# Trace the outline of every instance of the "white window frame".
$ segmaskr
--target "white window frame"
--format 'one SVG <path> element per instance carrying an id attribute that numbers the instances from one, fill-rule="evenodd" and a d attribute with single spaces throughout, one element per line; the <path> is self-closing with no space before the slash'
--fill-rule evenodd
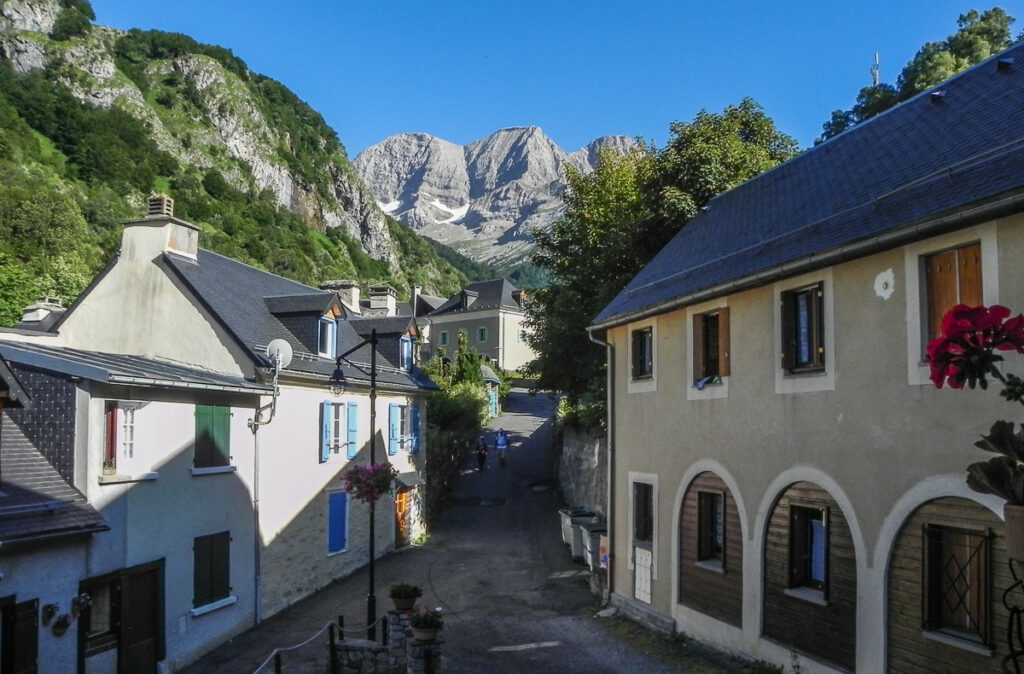
<path id="1" fill-rule="evenodd" d="M 331 413 L 330 426 L 332 435 L 328 463 L 339 461 L 347 461 L 348 439 L 348 401 L 331 402 Z"/>
<path id="2" fill-rule="evenodd" d="M 729 307 L 726 299 L 722 298 L 689 307 L 686 314 L 687 335 L 684 356 L 687 364 L 686 375 L 686 382 L 687 400 L 727 399 L 730 375 L 720 377 L 722 383 L 707 386 L 702 390 L 698 390 L 692 385 L 696 378 L 694 366 L 694 317 L 699 315 L 712 313 Z M 730 331 L 732 331 L 732 321 L 735 317 L 730 316 Z M 730 334 L 730 349 L 732 349 L 732 334 Z"/>
<path id="3" fill-rule="evenodd" d="M 904 264 L 906 295 L 907 373 L 908 385 L 930 385 L 930 368 L 923 359 L 924 327 L 926 323 L 926 286 L 923 280 L 924 271 L 923 260 L 929 255 L 980 240 L 982 261 L 982 291 L 983 301 L 986 306 L 999 303 L 999 284 L 997 226 L 995 222 L 989 222 L 909 245 L 904 248 Z"/>
<path id="4" fill-rule="evenodd" d="M 487 326 L 481 326 L 476 329 L 477 335 L 477 343 L 485 343 L 488 341 L 489 333 Z"/>
<path id="5" fill-rule="evenodd" d="M 439 334 L 438 346 L 445 347 L 449 345 L 449 330 L 442 330 Z"/>
<path id="6" fill-rule="evenodd" d="M 635 567 L 633 534 L 635 530 L 635 524 L 634 483 L 643 483 L 651 485 L 652 489 L 652 495 L 653 525 L 651 547 L 652 553 L 652 565 L 651 576 L 652 580 L 658 580 L 658 543 L 659 537 L 658 478 L 657 474 L 629 471 L 628 475 L 629 521 L 629 531 L 628 569 L 633 570 Z"/>
<path id="7" fill-rule="evenodd" d="M 828 268 L 789 279 L 773 285 L 774 317 L 773 341 L 774 345 L 773 355 L 776 394 L 787 394 L 835 390 L 837 356 L 835 346 L 834 293 L 833 268 Z M 824 332 L 823 345 L 825 350 L 824 369 L 819 371 L 791 373 L 783 368 L 780 355 L 783 349 L 782 342 L 782 316 L 781 306 L 783 293 L 809 286 L 818 282 L 822 283 L 823 300 L 822 315 Z"/>
<path id="8" fill-rule="evenodd" d="M 627 394 L 653 392 L 657 390 L 658 363 L 658 336 L 657 317 L 627 325 L 627 359 L 625 368 L 627 383 Z M 651 327 L 651 339 L 652 357 L 651 376 L 643 379 L 634 379 L 632 370 L 633 358 L 633 333 L 638 330 L 642 330 Z"/>
<path id="9" fill-rule="evenodd" d="M 337 331 L 337 325 L 335 319 L 324 316 L 319 318 L 317 337 L 317 349 L 320 356 L 332 358 L 336 357 Z M 324 330 L 327 329 L 327 339 L 329 339 L 324 350 Z"/>
<path id="10" fill-rule="evenodd" d="M 100 484 L 130 481 L 152 480 L 158 478 L 158 473 L 152 470 L 152 465 L 143 461 L 145 457 L 140 455 L 135 416 L 136 411 L 146 406 L 149 403 L 138 401 L 114 400 L 106 400 L 101 408 L 103 416 L 103 456 L 101 456 L 99 480 Z M 116 409 L 115 465 L 113 474 L 104 474 L 103 467 L 107 443 L 107 432 L 106 403 L 113 403 Z"/>

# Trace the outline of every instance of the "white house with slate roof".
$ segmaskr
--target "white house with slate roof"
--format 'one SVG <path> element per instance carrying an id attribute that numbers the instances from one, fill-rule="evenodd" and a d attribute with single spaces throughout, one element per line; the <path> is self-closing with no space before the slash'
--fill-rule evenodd
<path id="1" fill-rule="evenodd" d="M 1020 421 L 1019 406 L 1008 406 L 995 391 L 936 389 L 929 381 L 924 349 L 944 313 L 957 303 L 1009 306 L 1015 313 L 1024 311 L 1024 45 L 1018 45 L 710 201 L 592 322 L 591 335 L 608 343 L 610 589 L 613 602 L 661 629 L 679 631 L 719 647 L 808 672 L 1002 672 L 1008 616 L 1000 597 L 1013 583 L 1007 561 L 1001 499 L 971 491 L 965 483 L 966 466 L 987 456 L 973 445 L 997 418 Z M 1020 374 L 1024 359 L 1007 352 L 1006 371 Z M 1011 603 L 1024 603 L 1017 589 Z"/>
<path id="2" fill-rule="evenodd" d="M 254 619 L 262 619 L 367 563 L 368 507 L 348 499 L 338 476 L 351 463 L 367 464 L 371 434 L 375 436 L 375 461 L 390 461 L 400 471 L 397 493 L 377 507 L 375 549 L 380 554 L 414 539 L 424 531 L 423 495 L 425 435 L 425 397 L 437 387 L 410 361 L 402 359 L 397 338 L 393 354 L 385 349 L 389 339 L 382 339 L 377 358 L 376 426 L 371 430 L 369 386 L 371 354 L 336 292 L 317 290 L 198 248 L 199 229 L 174 217 L 168 197 L 151 199 L 151 215 L 126 224 L 120 253 L 51 328 L 61 344 L 80 349 L 139 355 L 269 387 L 274 381 L 274 366 L 266 351 L 270 341 L 280 339 L 290 344 L 294 357 L 278 374 L 278 396 L 263 395 L 258 412 L 226 418 L 218 410 L 206 421 L 215 440 L 230 425 L 230 439 L 249 437 L 249 447 L 236 459 L 253 462 L 252 480 L 239 475 L 249 495 L 250 516 L 258 523 L 258 541 L 253 550 L 253 570 L 260 581 Z M 325 384 L 335 369 L 335 357 L 348 353 L 340 364 L 349 385 L 340 397 L 332 397 Z M 202 469 L 192 479 L 210 479 Z M 234 612 L 234 605 L 216 609 Z M 180 626 L 167 624 L 168 633 Z"/>
<path id="3" fill-rule="evenodd" d="M 14 374 L 32 402 L 19 410 L 7 404 L 0 427 L 0 610 L 4 618 L 1 661 L 13 671 L 94 672 L 175 670 L 252 625 L 256 611 L 254 560 L 255 532 L 249 486 L 253 477 L 253 439 L 245 424 L 269 386 L 138 357 L 72 349 L 32 341 L 6 342 L 0 334 L 0 378 Z M 215 440 L 204 433 L 211 410 L 224 410 L 228 425 Z"/>
<path id="4" fill-rule="evenodd" d="M 483 356 L 503 370 L 518 370 L 535 358 L 536 354 L 527 342 L 528 329 L 525 324 L 526 291 L 519 289 L 503 278 L 470 284 L 428 314 L 431 355 L 440 347 L 451 357 L 457 347 L 458 331 L 466 331 L 469 346 L 474 347 Z"/>

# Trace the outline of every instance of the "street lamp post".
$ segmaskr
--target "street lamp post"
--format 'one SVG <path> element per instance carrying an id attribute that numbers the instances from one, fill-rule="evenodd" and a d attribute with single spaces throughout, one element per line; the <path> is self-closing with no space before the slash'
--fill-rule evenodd
<path id="1" fill-rule="evenodd" d="M 336 358 L 336 367 L 327 385 L 333 395 L 339 395 L 344 391 L 345 377 L 340 365 L 344 358 L 367 344 L 371 345 L 370 387 L 370 422 L 369 465 L 373 466 L 375 462 L 376 428 L 376 401 L 377 387 L 376 383 L 377 371 L 376 363 L 378 342 L 376 329 L 372 329 L 370 338 L 361 342 Z M 371 502 L 369 524 L 369 564 L 368 568 L 369 584 L 367 599 L 367 638 L 373 642 L 376 637 L 376 626 L 375 567 L 375 502 Z"/>

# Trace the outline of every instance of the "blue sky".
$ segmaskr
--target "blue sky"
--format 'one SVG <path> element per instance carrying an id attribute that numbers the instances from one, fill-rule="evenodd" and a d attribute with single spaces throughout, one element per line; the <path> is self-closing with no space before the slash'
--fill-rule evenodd
<path id="1" fill-rule="evenodd" d="M 353 158 L 365 148 L 399 132 L 425 132 L 459 144 L 470 143 L 506 126 L 539 125 L 559 145 L 570 152 L 603 135 L 622 134 L 665 144 L 670 121 L 689 121 L 702 108 L 716 112 L 748 95 L 760 103 L 782 131 L 795 137 L 803 148 L 812 144 L 833 109 L 850 107 L 861 87 L 870 84 L 874 52 L 880 52 L 882 81 L 893 82 L 903 66 L 925 42 L 940 40 L 955 32 L 957 16 L 973 8 L 963 0 L 866 0 L 846 2 L 712 0 L 706 1 L 517 0 L 506 4 L 487 1 L 289 0 L 176 0 L 172 2 L 92 0 L 98 24 L 124 29 L 135 27 L 185 33 L 199 41 L 229 48 L 255 71 L 279 80 L 325 116 Z M 1020 21 L 1013 25 L 1014 37 L 1024 29 L 1024 0 L 998 4 Z M 972 5 L 982 11 L 997 5 Z"/>

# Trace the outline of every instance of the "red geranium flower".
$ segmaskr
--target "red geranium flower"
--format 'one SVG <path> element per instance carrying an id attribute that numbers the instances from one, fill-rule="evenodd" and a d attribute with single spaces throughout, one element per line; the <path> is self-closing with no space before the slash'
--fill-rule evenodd
<path id="1" fill-rule="evenodd" d="M 940 389 L 945 381 L 952 388 L 962 388 L 965 383 L 971 388 L 980 385 L 982 389 L 987 388 L 986 374 L 1002 379 L 994 364 L 1003 358 L 992 351 L 1013 350 L 1024 354 L 1024 314 L 1008 320 L 1010 309 L 1000 305 L 972 307 L 958 305 L 944 315 L 941 328 L 942 335 L 928 344 L 927 359 L 931 368 L 930 380 Z"/>

